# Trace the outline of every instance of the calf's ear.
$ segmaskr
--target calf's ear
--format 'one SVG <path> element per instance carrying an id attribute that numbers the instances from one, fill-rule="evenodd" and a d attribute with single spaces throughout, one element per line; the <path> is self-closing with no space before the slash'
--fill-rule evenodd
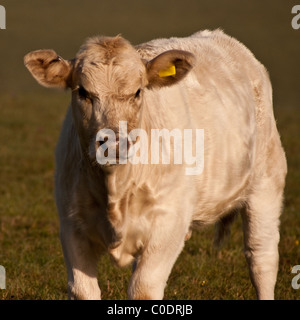
<path id="1" fill-rule="evenodd" d="M 71 75 L 72 63 L 58 56 L 56 52 L 52 50 L 38 50 L 28 53 L 24 58 L 24 63 L 27 68 L 35 79 L 42 85 L 46 87 L 62 88 L 66 88 L 71 86 Z"/>
<path id="2" fill-rule="evenodd" d="M 153 88 L 157 87 L 169 86 L 174 84 L 183 79 L 192 68 L 195 62 L 195 56 L 191 53 L 186 51 L 178 50 L 170 50 L 165 52 L 164 52 L 146 63 L 147 76 L 148 80 L 148 88 Z"/>

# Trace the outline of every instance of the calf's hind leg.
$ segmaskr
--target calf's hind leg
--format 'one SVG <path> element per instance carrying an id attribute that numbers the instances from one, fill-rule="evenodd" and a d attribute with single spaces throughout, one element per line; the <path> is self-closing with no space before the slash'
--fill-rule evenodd
<path id="1" fill-rule="evenodd" d="M 245 254 L 249 267 L 251 280 L 256 291 L 257 299 L 265 299 L 269 300 L 274 299 L 274 290 L 277 276 L 279 255 L 278 253 L 279 233 L 279 219 L 282 207 L 282 198 L 283 188 L 275 184 L 273 179 L 268 178 L 260 181 L 259 185 L 255 187 L 250 196 L 246 207 L 242 214 L 243 221 Z"/>

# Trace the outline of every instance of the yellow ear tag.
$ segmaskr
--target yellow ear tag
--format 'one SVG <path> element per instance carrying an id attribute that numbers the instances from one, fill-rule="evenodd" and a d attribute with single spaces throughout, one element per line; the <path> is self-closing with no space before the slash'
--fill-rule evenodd
<path id="1" fill-rule="evenodd" d="M 167 69 L 163 70 L 160 70 L 159 73 L 159 77 L 166 77 L 171 76 L 176 74 L 176 70 L 175 65 L 173 65 Z"/>

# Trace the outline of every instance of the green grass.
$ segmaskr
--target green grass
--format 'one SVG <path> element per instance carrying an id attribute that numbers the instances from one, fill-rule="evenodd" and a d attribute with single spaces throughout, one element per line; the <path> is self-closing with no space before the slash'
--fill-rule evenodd
<path id="1" fill-rule="evenodd" d="M 23 2 L 10 0 L 1 2 L 7 9 L 7 30 L 0 30 L 0 231 L 0 264 L 6 268 L 7 277 L 6 290 L 0 290 L 0 299 L 67 299 L 66 274 L 58 233 L 59 228 L 53 193 L 54 149 L 68 103 L 69 93 L 48 90 L 39 87 L 24 68 L 22 58 L 28 51 L 41 48 L 53 48 L 66 58 L 71 58 L 86 37 L 99 33 L 110 35 L 121 33 L 134 43 L 162 36 L 187 35 L 200 29 L 221 27 L 245 43 L 267 67 L 270 73 L 274 89 L 275 115 L 287 156 L 289 168 L 285 197 L 285 208 L 281 221 L 280 261 L 276 293 L 276 299 L 300 299 L 300 291 L 291 288 L 291 267 L 300 263 L 300 156 L 299 67 L 300 31 L 293 30 L 290 25 L 292 1 L 246 1 L 242 7 L 239 0 L 220 1 L 205 1 L 187 0 L 182 7 L 182 1 L 133 1 L 86 1 L 83 9 L 82 1 L 46 1 L 28 0 Z M 194 233 L 174 266 L 165 291 L 165 299 L 256 299 L 248 274 L 248 270 L 243 253 L 241 219 L 234 222 L 230 241 L 217 253 L 212 250 L 213 226 Z M 130 268 L 120 269 L 115 267 L 108 256 L 104 256 L 99 263 L 99 281 L 104 299 L 127 299 L 126 291 L 131 272 Z M 67 14 L 72 4 L 72 14 Z M 130 16 L 134 23 L 127 23 Z"/>

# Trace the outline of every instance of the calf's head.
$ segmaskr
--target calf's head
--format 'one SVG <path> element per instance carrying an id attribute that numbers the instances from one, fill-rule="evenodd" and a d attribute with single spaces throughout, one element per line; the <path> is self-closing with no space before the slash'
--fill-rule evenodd
<path id="1" fill-rule="evenodd" d="M 99 139 L 98 131 L 102 129 L 107 129 L 116 134 L 116 141 L 113 147 L 117 148 L 121 133 L 119 129 L 120 121 L 127 121 L 127 132 L 121 134 L 126 136 L 128 132 L 139 127 L 140 111 L 142 107 L 145 90 L 173 85 L 183 78 L 193 66 L 194 56 L 189 52 L 178 50 L 170 50 L 162 53 L 149 61 L 142 59 L 136 49 L 127 41 L 118 35 L 117 37 L 96 37 L 88 39 L 82 46 L 74 59 L 70 60 L 65 60 L 52 50 L 39 50 L 28 53 L 24 59 L 25 65 L 37 81 L 42 85 L 47 87 L 68 88 L 72 89 L 72 108 L 74 121 L 81 143 L 82 147 L 92 160 L 95 160 L 96 150 L 103 144 L 104 138 Z"/>

